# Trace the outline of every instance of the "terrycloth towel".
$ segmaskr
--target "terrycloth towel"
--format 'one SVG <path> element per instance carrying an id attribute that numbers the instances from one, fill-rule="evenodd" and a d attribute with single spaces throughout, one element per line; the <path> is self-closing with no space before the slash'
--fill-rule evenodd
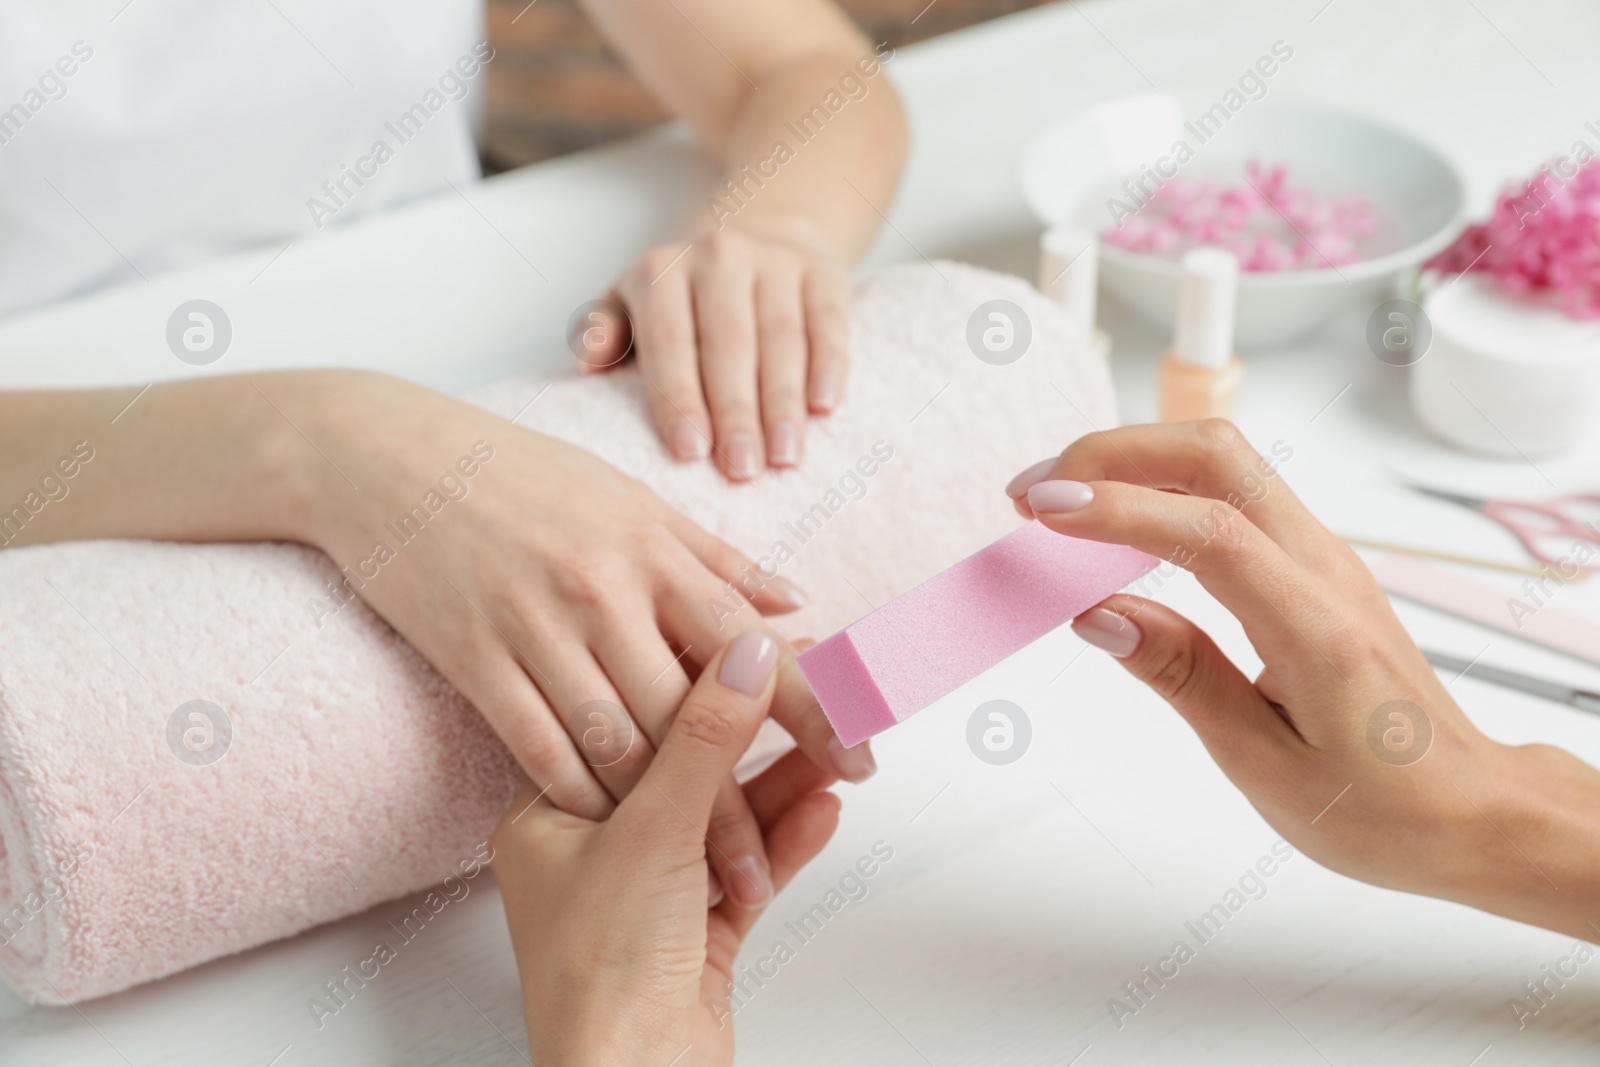
<path id="1" fill-rule="evenodd" d="M 475 869 L 480 845 L 504 810 L 520 777 L 513 761 L 478 715 L 411 647 L 361 603 L 317 627 L 308 604 L 338 572 L 321 553 L 301 546 L 88 542 L 0 551 L 0 972 L 29 1001 L 56 1004 L 104 994 L 359 911 Z M 1012 473 L 1116 419 L 1108 372 L 1060 310 L 1021 281 L 948 262 L 890 270 L 861 286 L 852 312 L 852 372 L 846 402 L 831 418 L 811 422 L 803 468 L 731 486 L 705 464 L 680 466 L 667 459 L 646 419 L 640 378 L 627 367 L 601 376 L 529 375 L 483 389 L 471 399 L 508 417 L 525 408 L 520 424 L 582 444 L 647 484 L 702 525 L 802 585 L 814 603 L 778 624 L 788 634 L 822 637 L 1009 531 L 1019 522 L 1000 490 Z M 1006 347 L 1006 324 L 979 307 L 997 299 L 1022 309 L 1032 336 L 1023 358 L 1002 366 L 981 339 Z M 1026 328 L 1012 321 L 1013 345 Z"/>

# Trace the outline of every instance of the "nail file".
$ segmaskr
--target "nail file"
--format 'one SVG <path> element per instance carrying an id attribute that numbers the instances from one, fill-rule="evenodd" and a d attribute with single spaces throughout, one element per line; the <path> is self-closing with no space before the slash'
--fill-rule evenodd
<path id="1" fill-rule="evenodd" d="M 1397 555 L 1369 562 L 1369 569 L 1386 592 L 1591 662 L 1600 663 L 1600 623 L 1546 606 L 1542 599 L 1523 594 L 1508 595 L 1501 590 L 1466 579 L 1415 558 Z"/>
<path id="2" fill-rule="evenodd" d="M 1067 537 L 1033 522 L 908 591 L 797 657 L 800 666 L 842 743 L 850 747 L 906 719 L 1153 569 L 1160 560 L 1132 548 Z"/>

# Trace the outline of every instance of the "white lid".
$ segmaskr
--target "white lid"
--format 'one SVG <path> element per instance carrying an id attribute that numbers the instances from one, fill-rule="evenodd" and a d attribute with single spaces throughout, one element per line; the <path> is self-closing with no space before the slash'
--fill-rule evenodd
<path id="1" fill-rule="evenodd" d="M 1173 356 L 1177 361 L 1190 366 L 1213 369 L 1223 367 L 1233 355 L 1233 336 L 1238 267 L 1235 255 L 1223 249 L 1206 247 L 1190 250 L 1182 260 L 1173 349 Z"/>
<path id="2" fill-rule="evenodd" d="M 1550 298 L 1521 297 L 1504 292 L 1487 273 L 1474 273 L 1451 278 L 1424 299 L 1435 340 L 1443 339 L 1483 359 L 1517 364 L 1565 366 L 1576 361 L 1592 362 L 1600 357 L 1600 321 L 1570 319 Z"/>
<path id="3" fill-rule="evenodd" d="M 1098 240 L 1092 231 L 1080 226 L 1063 225 L 1047 229 L 1041 238 L 1038 287 L 1046 296 L 1062 305 L 1069 315 L 1086 334 L 1091 334 L 1095 328 L 1097 284 Z"/>

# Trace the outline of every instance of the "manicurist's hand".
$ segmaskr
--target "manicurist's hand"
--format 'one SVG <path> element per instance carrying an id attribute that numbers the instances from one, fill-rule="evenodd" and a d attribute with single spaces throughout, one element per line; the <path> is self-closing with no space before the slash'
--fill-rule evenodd
<path id="1" fill-rule="evenodd" d="M 28 524 L 20 543 L 90 537 L 302 541 L 324 550 L 350 580 L 321 599 L 296 641 L 315 642 L 318 627 L 341 625 L 344 605 L 359 596 L 402 634 L 482 713 L 552 804 L 588 819 L 602 819 L 639 781 L 699 668 L 733 635 L 801 604 L 800 592 L 782 579 L 764 579 L 740 554 L 672 510 L 644 486 L 584 451 L 399 379 L 362 372 L 309 371 L 188 381 L 137 389 L 0 395 L 0 482 L 22 485 L 85 439 L 96 451 L 74 480 L 68 506 L 51 507 Z M 773 892 L 761 828 L 731 775 L 720 785 L 710 832 L 713 873 L 736 904 L 759 907 Z M 779 697 L 772 711 L 811 760 L 841 777 L 859 781 L 874 770 L 869 751 L 841 748 L 786 645 L 779 644 Z"/>
<path id="2" fill-rule="evenodd" d="M 709 458 L 732 480 L 749 480 L 768 467 L 789 467 L 800 461 L 808 417 L 830 413 L 841 397 L 846 382 L 849 285 L 845 267 L 817 243 L 726 229 L 710 231 L 694 240 L 650 248 L 623 276 L 614 295 L 624 306 L 633 331 L 616 331 L 592 351 L 579 347 L 582 365 L 598 369 L 614 364 L 630 340 L 647 388 L 652 417 L 668 450 L 681 461 Z"/>
<path id="3" fill-rule="evenodd" d="M 1544 745 L 1509 747 L 1486 738 L 1470 723 L 1417 649 L 1361 560 L 1309 513 L 1267 461 L 1226 421 L 1128 427 L 1087 436 L 1015 478 L 1007 490 L 1021 511 L 1061 534 L 1141 548 L 1191 572 L 1239 620 L 1265 668 L 1251 680 L 1201 630 L 1169 609 L 1139 596 L 1118 594 L 1074 620 L 1075 632 L 1112 654 L 1186 718 L 1222 769 L 1285 839 L 1327 867 L 1378 885 L 1445 898 L 1590 940 L 1600 931 L 1600 775 L 1567 752 Z"/>
<path id="4" fill-rule="evenodd" d="M 495 862 L 518 966 L 534 1063 L 572 1065 L 654 1064 L 681 1067 L 730 1064 L 733 1057 L 733 1029 L 726 992 L 737 950 L 759 913 L 728 905 L 707 881 L 708 830 L 720 791 L 774 697 L 779 648 L 765 635 L 747 630 L 710 661 L 678 711 L 657 755 L 634 790 L 605 822 L 596 822 L 549 808 L 530 786 L 515 801 L 493 837 Z M 790 753 L 743 789 L 761 828 L 778 889 L 825 846 L 837 823 L 838 800 L 824 790 L 831 779 L 797 753 Z"/>

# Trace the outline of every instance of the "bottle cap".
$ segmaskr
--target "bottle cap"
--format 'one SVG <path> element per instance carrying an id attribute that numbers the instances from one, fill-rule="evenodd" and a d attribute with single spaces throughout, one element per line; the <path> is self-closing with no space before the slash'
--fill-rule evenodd
<path id="1" fill-rule="evenodd" d="M 1212 369 L 1224 366 L 1233 356 L 1233 337 L 1238 265 L 1235 255 L 1223 249 L 1206 247 L 1190 250 L 1182 259 L 1173 348 L 1173 356 L 1178 362 L 1191 366 Z"/>
<path id="2" fill-rule="evenodd" d="M 1094 332 L 1096 317 L 1098 242 L 1096 236 L 1086 228 L 1073 225 L 1063 225 L 1048 229 L 1041 238 L 1038 287 L 1046 296 L 1062 305 L 1087 336 Z"/>

